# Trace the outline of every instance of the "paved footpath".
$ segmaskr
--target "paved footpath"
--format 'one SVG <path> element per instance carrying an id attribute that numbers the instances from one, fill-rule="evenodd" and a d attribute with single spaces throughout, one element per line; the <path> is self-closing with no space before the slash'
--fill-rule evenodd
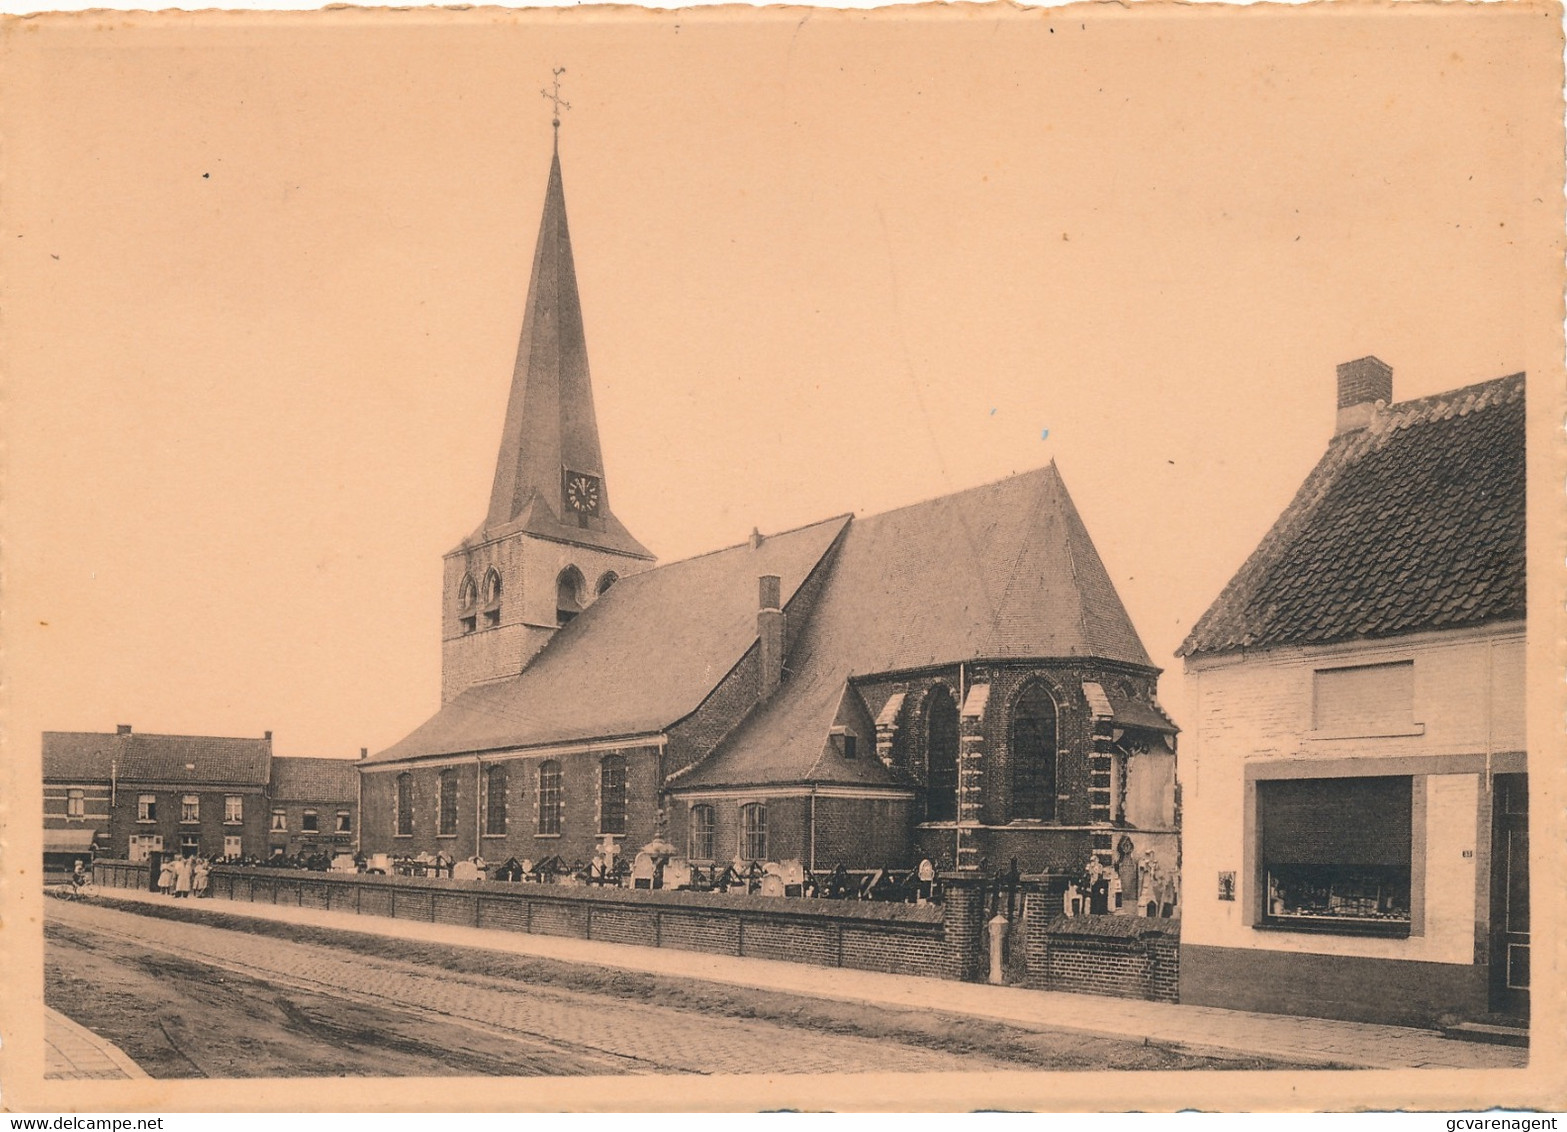
<path id="1" fill-rule="evenodd" d="M 1066 1031 L 1120 1039 L 1150 1039 L 1196 1054 L 1245 1054 L 1294 1062 L 1375 1068 L 1513 1068 L 1527 1065 L 1528 1049 L 1452 1041 L 1431 1030 L 1268 1014 L 978 984 L 594 941 L 229 900 L 210 900 L 194 906 L 239 916 L 554 959 L 558 961 L 744 986 L 817 998 L 986 1018 L 1034 1031 Z M 171 905 L 169 898 L 136 890 L 100 888 L 94 894 L 111 901 Z"/>
<path id="2" fill-rule="evenodd" d="M 44 1013 L 45 1031 L 45 1076 L 51 1079 L 90 1080 L 146 1078 L 147 1074 L 118 1047 L 55 1010 L 46 1006 Z"/>

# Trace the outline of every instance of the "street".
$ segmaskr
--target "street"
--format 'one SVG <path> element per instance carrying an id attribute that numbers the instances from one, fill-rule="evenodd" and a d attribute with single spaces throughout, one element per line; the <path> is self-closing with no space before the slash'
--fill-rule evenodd
<path id="1" fill-rule="evenodd" d="M 85 902 L 49 900 L 46 927 L 46 996 L 49 1004 L 119 1046 L 152 1077 L 579 1075 L 646 1073 L 914 1072 L 1033 1068 L 1158 1068 L 1259 1067 L 1259 1061 L 1192 1057 L 1141 1043 L 1080 1035 L 1024 1033 L 996 1024 L 909 1018 L 877 1007 L 830 1004 L 769 992 L 728 991 L 719 996 L 698 984 L 666 979 L 656 986 L 618 973 L 560 964 L 572 977 L 521 977 L 493 953 L 452 950 L 449 964 L 427 947 L 413 958 L 396 957 L 318 936 L 305 941 L 143 915 Z"/>

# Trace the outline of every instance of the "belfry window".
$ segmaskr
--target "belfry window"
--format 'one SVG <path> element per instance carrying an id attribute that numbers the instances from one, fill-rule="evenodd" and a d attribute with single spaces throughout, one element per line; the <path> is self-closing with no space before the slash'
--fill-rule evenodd
<path id="1" fill-rule="evenodd" d="M 1027 685 L 1014 704 L 1011 721 L 1009 752 L 1012 764 L 1012 819 L 1052 821 L 1056 819 L 1057 785 L 1057 711 L 1055 702 L 1043 685 L 1036 681 Z"/>
<path id="2" fill-rule="evenodd" d="M 596 586 L 596 591 L 597 595 L 601 596 L 609 590 L 619 579 L 619 575 L 613 571 L 607 571 L 599 579 Z"/>
<path id="3" fill-rule="evenodd" d="M 582 611 L 582 594 L 585 583 L 582 574 L 573 566 L 569 566 L 557 577 L 557 624 L 564 627 Z"/>
<path id="4" fill-rule="evenodd" d="M 959 735 L 959 717 L 957 705 L 946 686 L 936 685 L 928 694 L 925 710 L 926 782 L 926 820 L 934 822 L 957 820 L 957 804 Z"/>
<path id="5" fill-rule="evenodd" d="M 464 634 L 474 632 L 477 627 L 476 607 L 477 603 L 477 588 L 472 575 L 468 574 L 464 576 L 459 588 L 458 601 L 458 617 L 461 630 Z"/>
<path id="6" fill-rule="evenodd" d="M 483 596 L 484 606 L 483 615 L 485 628 L 494 628 L 500 624 L 500 607 L 502 592 L 501 578 L 497 570 L 492 566 L 485 575 Z"/>

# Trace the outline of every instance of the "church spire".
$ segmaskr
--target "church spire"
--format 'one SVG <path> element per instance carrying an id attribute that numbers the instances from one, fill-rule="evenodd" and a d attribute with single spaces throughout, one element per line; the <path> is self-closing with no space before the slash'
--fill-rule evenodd
<path id="1" fill-rule="evenodd" d="M 552 156 L 510 394 L 484 533 L 492 536 L 499 529 L 524 530 L 547 538 L 652 558 L 610 511 L 593 401 L 583 323 L 566 212 L 558 144 L 559 82 L 558 69 L 553 94 L 557 144 Z"/>

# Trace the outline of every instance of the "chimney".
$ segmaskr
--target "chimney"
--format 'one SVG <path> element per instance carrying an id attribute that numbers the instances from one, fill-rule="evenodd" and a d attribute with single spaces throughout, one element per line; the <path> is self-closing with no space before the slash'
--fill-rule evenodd
<path id="1" fill-rule="evenodd" d="M 116 735 L 128 735 L 132 733 L 132 725 L 126 724 L 118 724 L 116 728 Z"/>
<path id="2" fill-rule="evenodd" d="M 1377 403 L 1388 404 L 1392 399 L 1392 368 L 1373 355 L 1337 365 L 1337 414 L 1335 436 L 1365 428 L 1369 424 Z"/>
<path id="3" fill-rule="evenodd" d="M 780 606 L 781 578 L 776 575 L 760 575 L 759 580 L 759 609 L 757 617 L 761 674 L 759 691 L 761 699 L 769 696 L 781 683 L 783 662 L 785 615 Z"/>
<path id="4" fill-rule="evenodd" d="M 271 742 L 274 733 L 270 730 L 265 730 L 263 737 L 264 741 Z"/>
<path id="5" fill-rule="evenodd" d="M 361 747 L 359 755 L 360 761 L 368 758 L 368 747 Z"/>
<path id="6" fill-rule="evenodd" d="M 752 549 L 759 549 L 765 539 L 758 528 L 754 527 L 749 537 L 749 544 Z"/>

